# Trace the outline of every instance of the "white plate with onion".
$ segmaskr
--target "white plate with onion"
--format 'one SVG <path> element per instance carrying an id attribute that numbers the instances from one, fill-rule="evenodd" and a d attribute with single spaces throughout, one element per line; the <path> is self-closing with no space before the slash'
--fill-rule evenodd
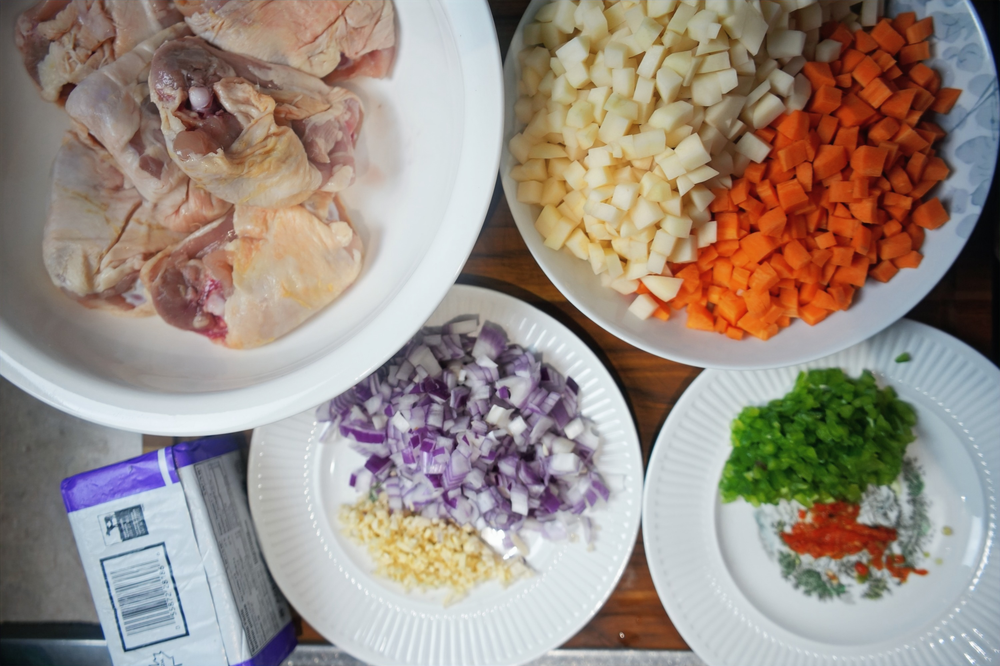
<path id="1" fill-rule="evenodd" d="M 1000 646 L 1000 565 L 996 558 L 997 469 L 1000 464 L 1000 370 L 962 342 L 928 326 L 904 319 L 871 339 L 823 359 L 784 368 L 750 371 L 706 371 L 683 393 L 654 444 L 644 496 L 643 537 L 652 579 L 663 605 L 686 641 L 707 664 L 831 665 L 994 663 Z M 766 515 L 743 500 L 723 504 L 718 484 L 731 450 L 731 423 L 745 406 L 762 405 L 791 391 L 800 370 L 840 367 L 852 379 L 870 369 L 879 387 L 889 386 L 916 411 L 915 440 L 907 446 L 905 457 L 914 461 L 928 523 L 918 534 L 924 575 L 912 576 L 902 586 L 890 582 L 884 595 L 874 596 L 842 570 L 838 572 L 847 592 L 844 597 L 807 595 L 794 578 L 784 577 L 764 528 Z M 823 578 L 836 583 L 835 560 L 802 557 L 803 562 L 824 562 Z M 905 512 L 913 517 L 916 504 L 908 500 Z"/>
<path id="2" fill-rule="evenodd" d="M 407 340 L 425 320 L 456 279 L 479 233 L 494 187 L 500 147 L 502 97 L 500 61 L 494 26 L 487 2 L 442 0 L 424 3 L 396 2 L 398 49 L 389 79 L 356 79 L 346 84 L 362 98 L 366 112 L 358 146 L 359 178 L 341 197 L 366 249 L 361 275 L 343 296 L 291 333 L 264 347 L 243 351 L 226 349 L 202 337 L 170 327 L 156 318 L 130 319 L 89 310 L 61 294 L 48 277 L 42 261 L 42 233 L 49 197 L 50 169 L 69 119 L 61 108 L 43 101 L 23 67 L 13 42 L 13 23 L 30 2 L 2 3 L 2 81 L 4 87 L 0 206 L 4 212 L 0 226 L 0 373 L 37 398 L 84 419 L 127 430 L 174 435 L 205 434 L 241 430 L 293 415 L 351 386 Z"/>
<path id="3" fill-rule="evenodd" d="M 673 311 L 670 320 L 641 319 L 628 311 L 635 295 L 623 295 L 602 284 L 582 246 L 571 249 L 581 238 L 571 238 L 575 225 L 570 217 L 559 215 L 541 221 L 542 235 L 536 225 L 542 206 L 519 201 L 519 188 L 525 180 L 537 180 L 520 199 L 559 202 L 559 186 L 549 182 L 552 159 L 543 163 L 543 174 L 511 174 L 520 162 L 511 151 L 525 157 L 533 145 L 511 139 L 526 129 L 525 118 L 538 111 L 522 98 L 519 85 L 525 70 L 518 56 L 525 44 L 524 31 L 542 9 L 550 25 L 569 30 L 575 19 L 575 11 L 545 9 L 549 0 L 533 0 L 522 18 L 507 54 L 503 72 L 506 98 L 504 142 L 500 171 L 505 193 L 518 229 L 539 265 L 566 298 L 598 324 L 621 339 L 657 356 L 699 367 L 727 369 L 764 368 L 803 362 L 833 353 L 868 338 L 903 316 L 937 284 L 958 256 L 980 216 L 993 175 L 998 143 L 997 121 L 1000 102 L 995 67 L 984 31 L 970 2 L 939 0 L 917 3 L 900 0 L 885 2 L 888 17 L 902 11 L 916 11 L 918 17 L 935 16 L 935 35 L 931 38 L 932 58 L 926 64 L 942 75 L 943 85 L 964 90 L 951 114 L 934 119 L 949 133 L 937 151 L 951 170 L 950 177 L 927 195 L 939 197 L 951 214 L 951 222 L 928 234 L 919 269 L 902 271 L 886 285 L 870 279 L 847 311 L 838 312 L 813 328 L 798 320 L 766 343 L 750 336 L 738 342 L 721 335 L 686 328 L 686 312 Z M 674 77 L 658 80 L 659 69 L 642 70 L 643 57 L 636 57 L 632 83 L 638 96 L 642 85 L 652 86 L 653 104 Z M 794 77 L 773 76 L 768 107 L 796 98 Z M 688 206 L 674 212 L 690 219 L 676 228 L 660 228 L 680 236 L 687 234 L 692 223 L 698 232 L 709 216 Z M 703 208 L 712 200 L 711 192 L 699 191 L 697 169 L 683 173 L 694 178 L 683 186 L 695 188 L 686 196 Z M 689 121 L 683 109 L 664 110 L 659 121 L 674 130 Z M 665 281 L 653 269 L 652 292 L 666 300 L 678 285 L 654 284 Z M 640 226 L 650 214 L 636 201 L 621 203 Z M 639 185 L 638 194 L 658 200 L 662 181 Z M 641 5 L 651 12 L 673 11 L 682 4 L 668 1 Z M 658 147 L 646 137 L 632 139 L 638 155 Z M 692 250 L 685 238 L 671 246 L 682 256 Z M 576 45 L 565 54 L 568 59 L 589 55 Z M 577 66 L 570 64 L 566 81 L 584 75 Z M 662 262 L 653 257 L 655 250 L 651 242 L 645 252 L 656 269 Z M 546 245 L 546 237 L 555 233 L 554 245 L 567 244 L 557 251 Z M 697 146 L 688 146 L 677 154 L 696 151 L 686 156 L 697 162 Z M 567 95 L 567 112 L 566 123 L 571 123 L 572 103 Z M 613 214 L 614 199 L 607 199 L 605 213 Z M 636 16 L 636 36 L 651 26 L 642 26 Z M 779 49 L 796 48 L 775 37 Z M 560 84 L 549 78 L 554 95 L 559 94 Z M 862 6 L 866 12 L 879 6 L 872 0 Z M 536 72 L 549 68 L 539 57 Z M 576 96 L 576 90 L 562 86 L 562 93 Z M 711 223 L 705 227 L 705 239 L 712 238 Z M 518 114 L 519 99 L 530 108 Z M 668 139 L 668 145 L 678 145 L 682 138 Z M 672 195 L 678 195 L 677 181 L 672 181 Z M 789 69 L 784 59 L 777 63 L 779 69 Z M 545 85 L 540 72 L 533 83 Z M 551 133 L 542 143 L 556 142 Z M 546 157 L 542 148 L 532 155 Z M 573 194 L 564 182 L 563 193 Z M 577 126 L 590 120 L 576 118 Z M 583 25 L 592 20 L 581 14 Z M 570 172 L 569 180 L 583 175 Z M 654 44 L 663 45 L 661 33 Z M 734 55 L 730 66 L 738 69 Z M 607 76 L 616 77 L 613 66 Z M 589 141 L 578 134 L 580 144 Z"/>
<path id="4" fill-rule="evenodd" d="M 636 430 L 626 402 L 611 375 L 585 343 L 559 322 L 518 299 L 486 289 L 455 285 L 427 323 L 438 326 L 458 316 L 471 314 L 504 327 L 511 342 L 541 354 L 543 360 L 578 383 L 581 414 L 592 421 L 601 440 L 595 466 L 611 488 L 609 499 L 588 511 L 594 522 L 593 546 L 589 549 L 583 538 L 554 541 L 532 538 L 527 563 L 535 573 L 504 588 L 495 581 L 475 587 L 467 596 L 445 607 L 445 590 L 407 592 L 399 584 L 374 575 L 371 557 L 342 533 L 337 516 L 342 505 L 356 503 L 359 494 L 351 485 L 351 475 L 367 462 L 340 435 L 325 443 L 319 437 L 324 428 L 313 410 L 254 431 L 248 474 L 250 505 L 265 557 L 274 578 L 297 611 L 323 636 L 361 660 L 375 664 L 521 664 L 535 659 L 569 639 L 593 617 L 614 589 L 630 557 L 639 528 L 642 479 L 642 458 Z"/>

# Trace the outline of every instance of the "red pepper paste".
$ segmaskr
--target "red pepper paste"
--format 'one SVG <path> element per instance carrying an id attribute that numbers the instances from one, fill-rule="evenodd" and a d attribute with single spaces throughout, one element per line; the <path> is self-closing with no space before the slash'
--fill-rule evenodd
<path id="1" fill-rule="evenodd" d="M 869 526 L 856 522 L 861 506 L 844 502 L 834 502 L 827 504 L 816 504 L 808 511 L 799 511 L 800 521 L 793 525 L 791 531 L 781 535 L 786 544 L 797 553 L 810 555 L 816 558 L 827 556 L 838 559 L 867 550 L 870 556 L 871 565 L 880 570 L 884 568 L 903 583 L 911 572 L 925 576 L 928 571 L 903 565 L 905 558 L 901 555 L 890 554 L 883 563 L 883 557 L 888 546 L 897 539 L 897 531 L 891 528 Z M 867 575 L 867 566 L 864 573 L 858 570 L 858 575 Z"/>

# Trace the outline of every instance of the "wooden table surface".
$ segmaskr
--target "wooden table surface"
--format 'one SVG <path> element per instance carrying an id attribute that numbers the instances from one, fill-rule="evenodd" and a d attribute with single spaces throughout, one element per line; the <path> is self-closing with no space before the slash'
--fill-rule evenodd
<path id="1" fill-rule="evenodd" d="M 498 181 L 484 227 L 458 281 L 486 287 L 518 297 L 551 315 L 569 327 L 595 351 L 616 378 L 634 412 L 645 463 L 649 461 L 652 445 L 670 410 L 701 370 L 655 357 L 620 340 L 600 328 L 568 302 L 537 265 L 518 232 Z M 935 327 L 964 341 L 996 363 L 998 358 L 996 327 L 997 319 L 996 288 L 998 276 L 997 247 L 997 184 L 993 187 L 984 214 L 965 249 L 941 283 L 906 316 Z M 665 612 L 653 586 L 646 560 L 640 531 L 630 562 L 613 594 L 593 620 L 563 646 L 573 648 L 630 647 L 644 649 L 688 649 L 685 643 Z M 501 50 L 504 56 L 516 27 L 528 0 L 490 0 Z M 322 640 L 310 626 L 304 624 L 301 641 Z M 995 7 L 980 8 L 985 23 L 995 25 Z"/>

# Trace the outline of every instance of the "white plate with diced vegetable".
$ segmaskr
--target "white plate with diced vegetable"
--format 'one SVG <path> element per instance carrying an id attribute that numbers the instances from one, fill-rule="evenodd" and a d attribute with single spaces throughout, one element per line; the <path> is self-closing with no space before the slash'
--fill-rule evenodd
<path id="1" fill-rule="evenodd" d="M 558 321 L 513 297 L 481 288 L 455 285 L 427 323 L 438 326 L 464 315 L 478 315 L 479 327 L 490 321 L 505 330 L 510 342 L 530 351 L 562 374 L 573 379 L 581 417 L 598 436 L 599 444 L 591 463 L 610 491 L 607 501 L 598 500 L 581 515 L 592 521 L 589 535 L 579 523 L 562 538 L 521 531 L 529 555 L 524 560 L 534 573 L 505 587 L 495 581 L 484 582 L 454 602 L 446 589 L 410 589 L 375 573 L 376 566 L 368 551 L 344 533 L 340 511 L 366 497 L 359 489 L 361 477 L 389 462 L 357 452 L 361 440 L 349 441 L 345 433 L 365 439 L 365 426 L 359 421 L 341 420 L 334 437 L 322 437 L 327 425 L 312 411 L 254 430 L 248 472 L 250 505 L 265 557 L 277 583 L 299 613 L 325 637 L 364 662 L 376 664 L 515 664 L 528 662 L 559 646 L 582 628 L 602 606 L 615 587 L 629 559 L 639 529 L 643 464 L 638 437 L 627 403 L 611 375 L 585 343 Z M 405 372 L 390 362 L 378 382 L 406 388 L 411 380 L 426 388 L 421 378 L 394 381 Z M 365 402 L 374 423 L 384 408 Z M 322 418 L 340 407 L 340 397 L 324 408 Z M 461 451 L 461 435 L 454 435 L 459 443 L 450 455 L 453 463 Z M 417 369 L 428 364 L 407 351 Z M 398 410 L 393 414 L 406 414 L 412 425 L 417 417 L 409 411 Z M 377 445 L 369 438 L 369 453 Z M 547 481 L 549 491 L 559 484 Z M 474 484 L 462 483 L 462 492 Z M 428 411 L 426 424 L 434 422 Z M 391 477 L 394 484 L 402 472 Z"/>
<path id="2" fill-rule="evenodd" d="M 936 147 L 952 174 L 932 192 L 949 208 L 952 221 L 927 235 L 922 264 L 884 284 L 869 280 L 850 308 L 813 327 L 794 319 L 777 341 L 739 340 L 686 328 L 687 312 L 672 311 L 666 322 L 662 306 L 647 295 L 634 295 L 641 282 L 660 301 L 671 301 L 682 287 L 667 265 L 695 261 L 699 249 L 717 241 L 716 224 L 709 210 L 715 188 L 727 188 L 748 163 L 764 159 L 771 148 L 748 130 L 765 126 L 786 110 L 803 109 L 812 90 L 801 70 L 807 59 L 836 59 L 841 47 L 819 39 L 819 27 L 828 18 L 874 26 L 880 3 L 752 3 L 656 1 L 605 7 L 600 3 L 533 0 L 526 11 L 505 59 L 505 147 L 501 160 L 501 179 L 517 226 L 540 267 L 575 306 L 612 334 L 654 355 L 700 367 L 751 370 L 803 362 L 831 354 L 867 338 L 899 319 L 933 288 L 956 259 L 981 214 L 996 162 L 999 95 L 989 46 L 971 3 L 939 0 L 915 4 L 901 0 L 887 2 L 886 15 L 911 10 L 936 17 L 928 65 L 941 74 L 943 85 L 963 90 L 951 114 L 934 118 L 948 134 Z"/>

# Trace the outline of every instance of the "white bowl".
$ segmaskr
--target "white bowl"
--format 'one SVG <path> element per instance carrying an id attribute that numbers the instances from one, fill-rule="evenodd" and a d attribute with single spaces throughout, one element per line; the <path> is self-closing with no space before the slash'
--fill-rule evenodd
<path id="1" fill-rule="evenodd" d="M 917 11 L 918 17 L 933 15 L 936 23 L 929 66 L 943 75 L 943 86 L 961 88 L 964 92 L 950 114 L 935 119 L 949 134 L 937 149 L 952 171 L 949 178 L 930 193 L 939 197 L 951 214 L 951 220 L 938 230 L 928 232 L 923 248 L 924 258 L 918 270 L 902 270 L 887 284 L 868 280 L 847 312 L 837 312 L 813 328 L 799 320 L 767 342 L 750 337 L 738 342 L 721 335 L 686 328 L 686 313 L 676 313 L 667 323 L 656 320 L 641 321 L 626 311 L 632 299 L 602 286 L 588 264 L 564 251 L 556 252 L 544 246 L 542 236 L 532 227 L 540 208 L 516 201 L 517 184 L 509 175 L 516 161 L 508 150 L 508 140 L 522 128 L 514 114 L 520 68 L 517 54 L 523 47 L 523 28 L 547 0 L 533 0 L 522 18 L 505 59 L 504 80 L 506 98 L 504 144 L 500 167 L 503 186 L 516 224 L 538 264 L 565 297 L 602 328 L 630 344 L 658 356 L 697 367 L 728 369 L 760 369 L 804 362 L 835 353 L 872 336 L 905 315 L 938 283 L 958 256 L 980 216 L 993 178 L 998 144 L 998 93 L 996 68 L 981 24 L 969 0 L 894 1 L 889 3 L 888 15 L 907 10 Z"/>
<path id="2" fill-rule="evenodd" d="M 23 389 L 58 408 L 88 420 L 127 430 L 175 435 L 213 433 L 245 429 L 293 415 L 347 389 L 401 347 L 433 311 L 457 277 L 476 240 L 494 188 L 501 141 L 503 99 L 499 52 L 491 13 L 485 1 L 437 0 L 419 3 L 397 2 L 398 52 L 392 76 L 385 80 L 357 80 L 347 84 L 364 99 L 366 115 L 359 145 L 359 179 L 343 198 L 367 249 L 362 273 L 357 282 L 336 302 L 286 336 L 263 348 L 243 352 L 225 349 L 200 336 L 173 328 L 156 318 L 130 319 L 88 310 L 56 291 L 42 264 L 41 242 L 47 207 L 51 165 L 69 120 L 63 110 L 41 100 L 21 63 L 12 41 L 14 21 L 27 2 L 0 5 L 0 51 L 7 66 L 1 68 L 0 211 L 0 373 Z"/>

